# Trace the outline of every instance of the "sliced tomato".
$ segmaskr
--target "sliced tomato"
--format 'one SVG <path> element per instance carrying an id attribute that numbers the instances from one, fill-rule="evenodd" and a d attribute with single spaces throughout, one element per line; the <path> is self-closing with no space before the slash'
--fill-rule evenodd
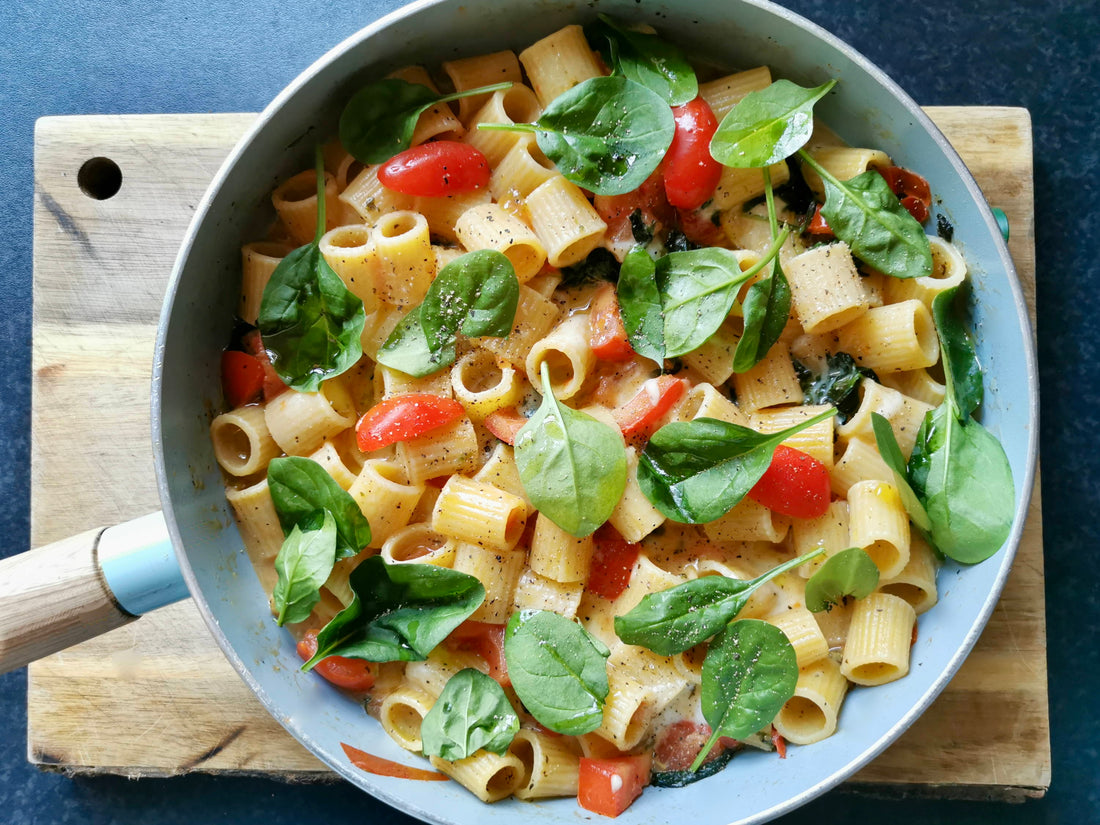
<path id="1" fill-rule="evenodd" d="M 709 105 L 701 96 L 687 103 L 672 109 L 675 120 L 675 131 L 673 139 L 663 161 L 665 193 L 669 204 L 677 208 L 697 209 L 710 199 L 721 177 L 722 165 L 710 155 L 710 141 L 718 127 L 718 122 Z"/>
<path id="2" fill-rule="evenodd" d="M 824 464 L 803 452 L 781 444 L 776 449 L 768 469 L 748 494 L 751 499 L 778 513 L 799 518 L 815 518 L 824 514 L 830 502 L 830 482 L 828 470 Z"/>
<path id="3" fill-rule="evenodd" d="M 780 759 L 786 759 L 787 754 L 786 739 L 777 731 L 773 724 L 772 729 L 772 740 Z"/>
<path id="4" fill-rule="evenodd" d="M 812 218 L 805 231 L 810 234 L 814 235 L 832 237 L 834 233 L 822 214 L 821 207 L 822 206 L 818 205 Z"/>
<path id="5" fill-rule="evenodd" d="M 331 683 L 345 689 L 358 692 L 364 692 L 374 686 L 376 664 L 364 660 L 332 655 L 323 659 L 314 666 L 313 670 Z M 317 634 L 315 630 L 311 630 L 298 642 L 297 651 L 303 661 L 307 661 L 315 655 L 317 650 Z"/>
<path id="6" fill-rule="evenodd" d="M 223 392 L 227 403 L 233 408 L 239 407 L 256 400 L 262 395 L 265 377 L 264 365 L 256 356 L 240 351 L 228 350 L 222 353 L 221 365 Z"/>
<path id="7" fill-rule="evenodd" d="M 263 394 L 265 401 L 269 401 L 288 389 L 287 385 L 282 381 L 271 362 L 269 354 L 263 344 L 261 336 L 258 330 L 253 330 L 245 335 L 242 339 L 242 344 L 247 352 L 259 359 L 263 366 L 264 371 Z"/>
<path id="8" fill-rule="evenodd" d="M 680 720 L 664 728 L 658 735 L 653 752 L 654 771 L 683 771 L 688 769 L 709 739 L 712 731 L 708 725 L 687 720 Z M 718 756 L 723 750 L 717 742 L 707 758 Z"/>
<path id="9" fill-rule="evenodd" d="M 652 434 L 661 418 L 671 410 L 684 394 L 687 388 L 687 382 L 670 375 L 663 375 L 646 381 L 634 398 L 612 412 L 623 434 L 626 439 L 647 438 Z"/>
<path id="10" fill-rule="evenodd" d="M 587 810 L 609 817 L 616 817 L 628 808 L 649 782 L 650 772 L 650 758 L 648 754 L 603 759 L 582 757 L 580 761 L 578 792 L 578 804 Z"/>
<path id="11" fill-rule="evenodd" d="M 688 239 L 699 246 L 729 248 L 730 243 L 720 225 L 714 222 L 714 216 L 718 213 L 701 210 L 680 209 L 677 214 L 680 229 Z"/>
<path id="12" fill-rule="evenodd" d="M 417 145 L 399 153 L 383 164 L 378 171 L 378 180 L 387 188 L 409 196 L 440 197 L 478 190 L 488 185 L 491 172 L 487 159 L 479 150 L 469 144 L 454 141 L 440 140 Z"/>
<path id="13" fill-rule="evenodd" d="M 627 335 L 622 319 L 615 287 L 609 283 L 604 283 L 597 290 L 591 302 L 589 313 L 589 333 L 591 349 L 598 359 L 613 362 L 622 362 L 630 360 L 635 354 Z"/>
<path id="14" fill-rule="evenodd" d="M 639 553 L 639 545 L 630 543 L 610 524 L 605 524 L 596 531 L 594 538 L 595 546 L 586 587 L 588 591 L 608 599 L 617 599 L 629 585 L 630 578 Z"/>
<path id="15" fill-rule="evenodd" d="M 915 196 L 905 196 L 900 199 L 901 205 L 920 223 L 924 223 L 927 219 L 930 213 L 928 205 Z"/>
<path id="16" fill-rule="evenodd" d="M 931 191 L 928 181 L 918 174 L 902 167 L 891 166 L 876 170 L 884 177 L 893 192 L 897 195 L 901 203 L 917 221 L 923 223 L 928 217 L 931 204 Z"/>
<path id="17" fill-rule="evenodd" d="M 397 442 L 407 441 L 454 422 L 466 414 L 461 404 L 452 399 L 425 393 L 410 393 L 389 397 L 368 410 L 359 420 L 356 426 L 357 442 L 362 452 L 370 452 Z"/>
<path id="18" fill-rule="evenodd" d="M 675 212 L 666 199 L 660 167 L 637 189 L 632 192 L 615 196 L 597 195 L 593 201 L 594 207 L 607 225 L 605 245 L 613 251 L 624 254 L 636 244 L 630 216 L 639 213 L 635 220 L 647 227 L 652 227 L 654 234 L 662 234 L 675 221 Z"/>
<path id="19" fill-rule="evenodd" d="M 487 416 L 483 423 L 490 433 L 506 444 L 514 446 L 516 436 L 518 432 L 528 420 L 514 407 L 507 407 L 495 411 Z"/>
<path id="20" fill-rule="evenodd" d="M 504 641 L 505 625 L 466 620 L 447 636 L 446 644 L 452 651 L 471 651 L 484 660 L 489 668 L 488 675 L 504 687 L 511 686 L 504 654 Z"/>

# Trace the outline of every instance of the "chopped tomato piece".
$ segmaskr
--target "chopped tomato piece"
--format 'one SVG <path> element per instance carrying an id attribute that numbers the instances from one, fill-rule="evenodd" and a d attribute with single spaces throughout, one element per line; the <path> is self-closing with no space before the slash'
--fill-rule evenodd
<path id="1" fill-rule="evenodd" d="M 816 518 L 826 513 L 830 500 L 830 481 L 827 468 L 819 461 L 803 452 L 781 444 L 777 447 L 768 469 L 748 494 L 751 499 L 778 513 L 799 518 Z"/>
<path id="2" fill-rule="evenodd" d="M 420 144 L 397 154 L 378 168 L 378 179 L 386 188 L 411 196 L 440 197 L 478 190 L 488 185 L 491 172 L 486 158 L 479 150 L 469 144 L 454 141 L 440 140 Z"/>
<path id="3" fill-rule="evenodd" d="M 637 437 L 648 438 L 662 417 L 669 412 L 685 393 L 687 385 L 685 381 L 670 375 L 664 375 L 648 380 L 634 397 L 624 405 L 616 409 L 613 413 L 625 438 L 630 439 Z"/>
<path id="4" fill-rule="evenodd" d="M 591 349 L 598 359 L 613 362 L 622 362 L 630 360 L 635 354 L 627 335 L 622 319 L 616 291 L 612 284 L 606 282 L 598 288 L 591 302 L 589 316 L 589 331 Z"/>
<path id="5" fill-rule="evenodd" d="M 931 191 L 927 180 L 921 176 L 905 168 L 894 166 L 877 169 L 887 182 L 890 188 L 898 197 L 901 203 L 917 221 L 923 223 L 928 217 L 931 204 Z"/>
<path id="6" fill-rule="evenodd" d="M 915 196 L 904 196 L 900 201 L 902 206 L 920 223 L 924 223 L 927 219 L 929 215 L 929 208 L 925 203 Z"/>
<path id="7" fill-rule="evenodd" d="M 718 122 L 709 105 L 702 97 L 697 97 L 692 101 L 672 109 L 675 120 L 675 133 L 664 160 L 664 183 L 667 200 L 671 206 L 686 209 L 698 209 L 712 196 L 721 176 L 723 166 L 710 155 L 710 141 L 718 127 Z"/>
<path id="8" fill-rule="evenodd" d="M 588 591 L 609 599 L 617 599 L 627 587 L 639 553 L 639 545 L 630 543 L 610 524 L 605 524 L 598 529 L 594 536 L 595 547 L 591 563 L 587 587 Z"/>
<path id="9" fill-rule="evenodd" d="M 718 213 L 696 210 L 678 209 L 678 219 L 681 230 L 688 239 L 699 246 L 729 248 L 731 244 L 720 225 L 715 224 L 713 216 Z"/>
<path id="10" fill-rule="evenodd" d="M 261 336 L 258 330 L 254 330 L 242 337 L 242 344 L 247 352 L 259 359 L 263 366 L 264 371 L 263 394 L 265 401 L 269 401 L 288 389 L 287 385 L 282 381 L 271 362 L 269 354 L 263 344 Z"/>
<path id="11" fill-rule="evenodd" d="M 389 397 L 373 407 L 362 416 L 356 426 L 358 448 L 365 452 L 370 452 L 395 443 L 409 440 L 451 423 L 465 415 L 465 411 L 461 404 L 452 399 L 425 393 L 411 393 Z"/>
<path id="12" fill-rule="evenodd" d="M 323 659 L 314 666 L 314 671 L 333 684 L 351 691 L 364 692 L 370 689 L 375 681 L 375 664 L 364 660 L 333 655 Z M 311 629 L 298 643 L 297 648 L 298 655 L 306 662 L 317 653 L 317 632 Z"/>
<path id="13" fill-rule="evenodd" d="M 516 436 L 528 419 L 521 415 L 515 407 L 507 407 L 495 411 L 487 416 L 483 423 L 490 433 L 506 444 L 514 446 Z"/>
<path id="14" fill-rule="evenodd" d="M 628 808 L 649 782 L 650 770 L 650 757 L 646 755 L 599 759 L 582 757 L 580 761 L 578 800 L 580 806 L 590 811 L 609 817 L 616 817 Z"/>
<path id="15" fill-rule="evenodd" d="M 810 234 L 831 237 L 834 233 L 822 214 L 821 205 L 818 205 L 813 216 L 805 231 Z"/>
<path id="16" fill-rule="evenodd" d="M 264 365 L 256 356 L 240 351 L 228 350 L 222 353 L 221 366 L 223 390 L 226 401 L 231 407 L 236 408 L 256 400 L 262 395 L 265 377 Z"/>
<path id="17" fill-rule="evenodd" d="M 777 731 L 773 724 L 772 729 L 772 740 L 780 759 L 786 759 L 787 754 L 786 739 Z"/>
<path id="18" fill-rule="evenodd" d="M 674 223 L 675 215 L 666 198 L 661 170 L 657 169 L 637 190 L 626 194 L 610 196 L 598 195 L 594 198 L 593 205 L 606 224 L 605 245 L 613 252 L 618 252 L 620 259 L 636 244 L 631 218 L 636 211 L 639 215 L 634 219 L 646 227 L 652 227 L 654 234 L 661 234 Z"/>
<path id="19" fill-rule="evenodd" d="M 688 770 L 701 750 L 707 744 L 712 732 L 708 725 L 687 720 L 681 720 L 664 728 L 658 736 L 653 753 L 654 769 L 658 771 L 683 771 Z M 721 740 L 713 746 L 704 763 L 718 757 L 726 747 Z"/>
<path id="20" fill-rule="evenodd" d="M 505 625 L 466 620 L 447 636 L 446 645 L 452 650 L 473 652 L 483 659 L 489 668 L 488 675 L 504 687 L 511 686 L 504 654 L 504 641 Z"/>
<path id="21" fill-rule="evenodd" d="M 405 765 L 373 754 L 368 753 L 341 742 L 342 748 L 351 763 L 362 770 L 371 774 L 412 780 L 433 781 L 447 781 L 450 777 L 441 773 Z"/>

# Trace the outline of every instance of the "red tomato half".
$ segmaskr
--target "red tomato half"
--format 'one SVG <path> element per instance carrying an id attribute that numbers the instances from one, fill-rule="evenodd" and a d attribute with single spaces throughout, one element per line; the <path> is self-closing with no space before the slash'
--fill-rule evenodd
<path id="1" fill-rule="evenodd" d="M 473 146 L 455 141 L 439 140 L 418 145 L 399 153 L 382 165 L 378 172 L 378 179 L 388 189 L 411 196 L 438 197 L 474 191 L 488 185 L 491 171 L 484 155 Z"/>
<path id="2" fill-rule="evenodd" d="M 894 166 L 890 166 L 878 170 L 887 182 L 892 191 L 898 196 L 901 203 L 917 221 L 923 223 L 928 217 L 931 204 L 931 193 L 929 184 L 923 177 L 905 168 Z"/>
<path id="3" fill-rule="evenodd" d="M 230 350 L 223 352 L 221 363 L 223 390 L 227 402 L 233 409 L 256 400 L 260 397 L 263 391 L 265 372 L 263 363 L 254 356 L 241 351 Z"/>
<path id="4" fill-rule="evenodd" d="M 692 101 L 672 109 L 676 126 L 673 140 L 664 160 L 664 183 L 668 202 L 673 206 L 686 209 L 697 209 L 711 197 L 721 177 L 722 165 L 710 155 L 710 141 L 718 127 L 718 121 L 706 101 L 699 96 Z"/>
<path id="5" fill-rule="evenodd" d="M 624 436 L 628 440 L 637 437 L 648 438 L 664 415 L 669 412 L 686 391 L 687 382 L 669 375 L 663 375 L 646 382 L 635 396 L 625 404 L 612 412 Z"/>
<path id="6" fill-rule="evenodd" d="M 456 421 L 466 413 L 462 405 L 452 399 L 424 393 L 412 393 L 390 397 L 374 406 L 362 416 L 356 426 L 358 447 L 364 452 L 370 452 L 395 443 L 409 440 Z"/>
<path id="7" fill-rule="evenodd" d="M 588 591 L 608 599 L 615 599 L 626 589 L 639 553 L 639 545 L 630 543 L 610 524 L 605 524 L 597 530 L 594 536 L 595 547 L 591 563 L 588 581 L 586 587 Z"/>
<path id="8" fill-rule="evenodd" d="M 781 444 L 777 447 L 768 469 L 748 494 L 751 499 L 778 513 L 799 518 L 815 518 L 824 514 L 830 502 L 830 481 L 828 471 L 824 464 L 803 452 Z"/>
<path id="9" fill-rule="evenodd" d="M 485 661 L 488 667 L 488 675 L 504 687 L 511 686 L 504 654 L 504 641 L 505 625 L 466 620 L 447 637 L 446 644 L 452 650 L 462 650 L 474 652 Z"/>
<path id="10" fill-rule="evenodd" d="M 348 690 L 362 692 L 369 690 L 375 682 L 374 664 L 365 660 L 333 655 L 322 659 L 312 670 L 333 684 Z M 315 656 L 317 649 L 317 632 L 311 629 L 298 643 L 297 652 L 304 662 Z"/>
<path id="11" fill-rule="evenodd" d="M 495 411 L 487 416 L 484 421 L 484 425 L 489 432 L 503 442 L 514 447 L 515 439 L 519 431 L 528 421 L 515 407 L 507 407 Z"/>
<path id="12" fill-rule="evenodd" d="M 589 316 L 590 344 L 593 353 L 600 360 L 615 362 L 629 361 L 635 354 L 622 321 L 620 309 L 615 288 L 611 283 L 605 283 L 600 286 L 592 299 Z"/>
<path id="13" fill-rule="evenodd" d="M 609 817 L 615 817 L 625 811 L 648 783 L 650 776 L 650 756 L 646 755 L 599 759 L 582 757 L 580 763 L 578 794 L 578 804 L 585 809 Z"/>

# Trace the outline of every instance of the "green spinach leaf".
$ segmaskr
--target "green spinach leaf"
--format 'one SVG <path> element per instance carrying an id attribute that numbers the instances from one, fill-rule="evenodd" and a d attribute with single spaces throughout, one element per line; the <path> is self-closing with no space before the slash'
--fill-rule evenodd
<path id="1" fill-rule="evenodd" d="M 625 490 L 627 469 L 626 454 L 621 435 L 593 417 L 560 404 L 553 394 L 549 378 L 549 366 L 544 362 L 542 366 L 543 398 L 541 406 L 515 436 L 515 459 L 523 487 L 534 506 L 565 531 L 579 538 L 589 535 L 608 519 Z"/>
<path id="2" fill-rule="evenodd" d="M 683 105 L 698 96 L 698 87 L 695 73 L 691 65 L 679 48 L 656 35 L 624 29 L 606 15 L 600 14 L 598 20 L 586 27 L 586 33 L 614 74 L 621 75 L 653 91 L 671 107 Z"/>
<path id="3" fill-rule="evenodd" d="M 860 402 L 858 388 L 862 378 L 868 377 L 873 380 L 877 377 L 870 370 L 858 366 L 853 358 L 848 353 L 840 352 L 835 354 L 827 354 L 825 368 L 821 373 L 816 373 L 796 359 L 792 359 L 804 396 L 803 404 L 809 405 L 830 404 L 837 408 L 839 422 L 844 423 L 857 411 Z"/>
<path id="4" fill-rule="evenodd" d="M 703 763 L 694 771 L 684 770 L 652 771 L 650 779 L 650 785 L 655 787 L 672 788 L 681 788 L 721 772 L 739 750 L 739 746 L 724 750 L 712 760 Z"/>
<path id="5" fill-rule="evenodd" d="M 846 597 L 865 598 L 877 587 L 879 580 L 878 568 L 868 554 L 861 548 L 853 547 L 842 551 L 829 558 L 807 581 L 805 589 L 805 603 L 810 612 L 821 612 L 841 603 Z"/>
<path id="6" fill-rule="evenodd" d="M 722 164 L 735 168 L 759 168 L 772 165 L 795 153 L 810 139 L 813 129 L 813 106 L 832 89 L 836 82 L 832 80 L 816 88 L 806 89 L 786 80 L 779 80 L 762 90 L 749 93 L 724 117 L 710 144 L 711 155 Z"/>
<path id="7" fill-rule="evenodd" d="M 331 573 L 335 561 L 336 549 L 336 527 L 331 513 L 325 511 L 321 526 L 317 529 L 301 530 L 296 524 L 291 530 L 274 561 L 277 579 L 273 593 L 278 625 L 303 621 L 309 617 L 313 607 L 320 599 L 320 589 Z"/>
<path id="8" fill-rule="evenodd" d="M 448 680 L 441 694 L 424 718 L 420 728 L 424 756 L 438 756 L 448 761 L 455 761 L 466 758 L 482 748 L 500 754 L 507 750 L 520 726 L 519 719 L 500 684 L 479 670 L 467 668 L 458 672 Z"/>
<path id="9" fill-rule="evenodd" d="M 712 521 L 724 515 L 743 499 L 769 467 L 776 447 L 792 435 L 835 414 L 835 410 L 830 409 L 779 432 L 765 435 L 735 424 L 703 417 L 689 422 L 674 422 L 663 427 L 654 434 L 640 457 L 637 478 L 643 493 L 659 511 L 674 521 L 697 524 Z"/>
<path id="10" fill-rule="evenodd" d="M 571 266 L 564 267 L 560 270 L 562 278 L 560 288 L 566 288 L 581 286 L 600 281 L 617 282 L 619 278 L 620 268 L 620 263 L 610 251 L 603 247 L 597 247 L 584 259 L 578 263 Z"/>
<path id="11" fill-rule="evenodd" d="M 617 292 L 623 324 L 634 351 L 662 366 L 665 359 L 664 314 L 661 296 L 656 279 L 656 264 L 643 247 L 635 246 L 624 258 L 618 280 Z"/>
<path id="12" fill-rule="evenodd" d="M 722 576 L 705 576 L 644 596 L 638 605 L 622 616 L 615 617 L 614 624 L 616 633 L 625 643 L 643 646 L 663 656 L 670 656 L 687 650 L 720 632 L 741 611 L 758 587 L 779 575 L 823 554 L 825 549 L 818 549 L 784 563 L 751 580 L 739 580 Z"/>
<path id="13" fill-rule="evenodd" d="M 971 335 L 964 322 L 953 309 L 960 287 L 956 286 L 939 293 L 932 302 L 932 312 L 940 341 L 947 396 L 953 399 L 957 417 L 964 420 L 974 412 L 983 400 L 982 370 Z"/>
<path id="14" fill-rule="evenodd" d="M 336 534 L 336 560 L 349 557 L 359 553 L 372 540 L 369 522 L 352 496 L 342 489 L 323 467 L 309 458 L 292 456 L 272 459 L 268 468 L 268 482 L 271 496 L 284 533 L 288 535 L 294 526 L 307 528 L 320 511 L 328 512 L 334 519 Z"/>
<path id="15" fill-rule="evenodd" d="M 567 735 L 582 735 L 598 728 L 602 722 L 604 702 L 609 691 L 606 660 L 611 652 L 579 624 L 553 612 L 524 610 L 513 614 L 506 627 L 504 646 L 508 672 L 517 695 L 534 718 L 550 730 Z"/>
<path id="16" fill-rule="evenodd" d="M 476 577 L 446 568 L 423 564 L 387 564 L 381 556 L 371 556 L 358 565 L 349 576 L 349 584 L 354 595 L 352 602 L 319 631 L 317 653 L 301 667 L 306 672 L 330 654 L 379 662 L 423 660 L 448 635 L 484 602 L 485 589 Z"/>
<path id="17" fill-rule="evenodd" d="M 880 455 L 892 472 L 899 495 L 908 515 L 916 527 L 926 533 L 931 530 L 931 522 L 918 494 L 910 483 L 907 465 L 890 423 L 880 413 L 871 413 L 873 430 Z"/>

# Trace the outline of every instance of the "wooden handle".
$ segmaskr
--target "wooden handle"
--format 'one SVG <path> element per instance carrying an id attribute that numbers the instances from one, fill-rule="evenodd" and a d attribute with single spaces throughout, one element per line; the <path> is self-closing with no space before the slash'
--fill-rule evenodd
<path id="1" fill-rule="evenodd" d="M 96 548 L 103 530 L 99 528 L 0 561 L 0 673 L 21 667 L 30 662 L 126 624 L 136 617 L 122 610 L 105 582 L 96 558 Z"/>

